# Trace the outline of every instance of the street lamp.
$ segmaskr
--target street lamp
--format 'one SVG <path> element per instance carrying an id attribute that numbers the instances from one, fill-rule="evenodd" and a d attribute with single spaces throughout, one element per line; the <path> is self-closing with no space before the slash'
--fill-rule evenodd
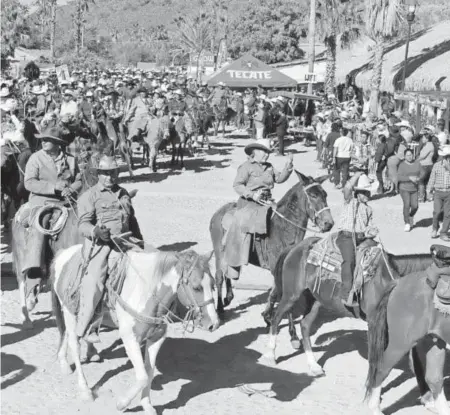
<path id="1" fill-rule="evenodd" d="M 403 68 L 402 79 L 401 90 L 404 91 L 405 87 L 406 69 L 408 56 L 410 39 L 411 33 L 411 27 L 413 22 L 415 18 L 416 5 L 415 0 L 412 0 L 408 8 L 408 12 L 406 18 L 408 25 L 408 32 L 405 52 L 405 56 Z"/>

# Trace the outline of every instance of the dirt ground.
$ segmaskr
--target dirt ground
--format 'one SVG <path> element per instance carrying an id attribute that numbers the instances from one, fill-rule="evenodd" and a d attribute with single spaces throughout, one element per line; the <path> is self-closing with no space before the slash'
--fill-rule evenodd
<path id="1" fill-rule="evenodd" d="M 291 349 L 285 321 L 281 327 L 277 349 L 278 365 L 269 367 L 259 362 L 262 353 L 266 352 L 267 331 L 260 315 L 267 297 L 267 291 L 236 290 L 235 300 L 227 309 L 223 325 L 214 333 L 199 331 L 184 335 L 178 325 L 170 326 L 169 337 L 163 346 L 157 360 L 158 372 L 152 385 L 152 401 L 160 414 L 258 414 L 351 415 L 370 414 L 363 403 L 365 377 L 367 372 L 366 323 L 354 319 L 340 318 L 323 309 L 314 328 L 314 351 L 325 371 L 325 377 L 315 378 L 309 376 L 304 352 Z M 101 332 L 101 362 L 84 365 L 89 385 L 94 388 L 96 399 L 93 403 L 81 402 L 77 393 L 76 376 L 62 376 L 56 358 L 59 336 L 50 312 L 50 294 L 44 294 L 33 312 L 34 328 L 23 331 L 19 323 L 19 297 L 15 280 L 6 273 L 2 276 L 1 339 L 1 410 L 4 415 L 63 415 L 112 414 L 117 413 L 115 405 L 120 393 L 134 381 L 134 373 L 115 330 Z M 134 204 L 146 241 L 165 250 L 183 250 L 190 247 L 202 253 L 212 249 L 208 231 L 210 218 L 222 204 L 236 199 L 232 185 L 237 166 L 245 160 L 243 148 L 248 140 L 241 138 L 216 140 L 211 150 L 186 160 L 186 171 L 170 169 L 166 158 L 162 158 L 162 170 L 152 175 L 147 169 L 139 169 L 133 182 L 123 177 L 123 185 L 128 189 L 139 189 Z M 421 205 L 417 217 L 417 227 L 410 233 L 404 233 L 399 196 L 373 200 L 375 221 L 381 229 L 381 237 L 387 249 L 394 253 L 426 252 L 430 247 L 431 203 Z M 391 374 L 383 391 L 382 407 L 386 414 L 416 415 L 429 413 L 417 403 L 418 390 L 405 359 Z M 295 167 L 303 173 L 315 176 L 325 174 L 314 161 L 315 150 L 294 144 L 288 147 L 294 154 Z M 271 286 L 271 274 L 249 266 L 238 283 Z M 338 223 L 342 194 L 327 181 L 324 186 L 328 193 L 333 216 Z M 11 266 L 8 240 L 2 240 L 2 269 L 7 271 Z M 298 180 L 293 174 L 288 182 L 275 188 L 274 195 L 278 199 Z M 126 413 L 141 413 L 142 409 L 137 399 Z M 275 166 L 281 168 L 285 161 L 283 157 L 271 157 Z M 446 387 L 448 396 L 450 386 L 447 380 Z"/>

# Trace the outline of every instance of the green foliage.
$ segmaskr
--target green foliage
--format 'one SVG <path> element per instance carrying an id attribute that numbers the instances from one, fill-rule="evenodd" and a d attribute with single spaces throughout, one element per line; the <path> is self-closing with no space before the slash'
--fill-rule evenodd
<path id="1" fill-rule="evenodd" d="M 247 7 L 231 17 L 229 22 L 230 32 L 228 40 L 228 46 L 231 57 L 236 58 L 245 53 L 249 53 L 267 63 L 282 62 L 302 58 L 305 53 L 298 47 L 298 43 L 305 40 L 308 21 L 308 2 L 304 1 L 278 0 L 259 0 L 261 1 L 245 3 Z"/>
<path id="2" fill-rule="evenodd" d="M 21 5 L 18 0 L 1 0 L 1 56 L 2 62 L 8 56 L 14 54 L 14 49 L 25 41 L 29 36 L 30 32 L 27 20 L 28 10 L 25 6 Z"/>

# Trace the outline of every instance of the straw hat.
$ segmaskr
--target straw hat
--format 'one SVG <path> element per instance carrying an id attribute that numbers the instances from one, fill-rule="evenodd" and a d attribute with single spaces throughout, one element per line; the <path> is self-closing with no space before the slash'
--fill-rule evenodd
<path id="1" fill-rule="evenodd" d="M 114 157 L 105 155 L 100 158 L 97 169 L 97 171 L 107 171 L 118 170 L 119 166 L 116 161 Z"/>
<path id="2" fill-rule="evenodd" d="M 359 191 L 362 192 L 368 192 L 370 195 L 372 187 L 369 177 L 366 175 L 364 174 L 359 177 L 358 182 L 354 189 L 355 192 Z"/>
<path id="3" fill-rule="evenodd" d="M 73 91 L 69 90 L 71 89 L 67 89 L 64 91 L 64 95 L 69 95 L 73 97 L 74 97 L 74 95 Z"/>
<path id="4" fill-rule="evenodd" d="M 254 142 L 247 145 L 244 150 L 247 155 L 250 155 L 253 149 L 257 149 L 265 151 L 269 153 L 273 152 L 272 151 L 270 144 L 270 140 L 268 139 L 259 139 Z"/>

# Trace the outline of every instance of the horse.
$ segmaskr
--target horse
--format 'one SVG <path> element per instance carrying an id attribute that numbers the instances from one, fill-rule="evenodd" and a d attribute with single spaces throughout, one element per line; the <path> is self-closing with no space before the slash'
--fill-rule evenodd
<path id="1" fill-rule="evenodd" d="M 169 136 L 169 121 L 167 116 L 159 118 L 152 118 L 147 124 L 147 133 L 144 138 L 145 144 L 143 158 L 147 152 L 148 156 L 148 164 L 153 172 L 157 172 L 157 165 L 156 160 L 159 149 L 164 139 L 167 139 Z"/>
<path id="2" fill-rule="evenodd" d="M 127 138 L 127 130 L 123 123 L 121 122 L 116 123 L 117 129 L 114 124 L 114 120 L 109 118 L 108 116 L 105 116 L 104 123 L 107 136 L 112 141 L 113 145 L 112 153 L 115 154 L 117 150 L 127 164 L 127 168 L 131 178 L 134 177 L 133 170 L 134 169 L 133 154 L 131 144 Z"/>
<path id="3" fill-rule="evenodd" d="M 169 126 L 169 140 L 172 146 L 172 155 L 171 164 L 174 165 L 178 162 L 181 169 L 184 169 L 184 152 L 187 144 L 190 139 L 190 134 L 188 131 L 187 127 L 191 121 L 190 116 L 186 113 L 182 114 L 178 113 L 171 118 L 171 123 Z"/>
<path id="4" fill-rule="evenodd" d="M 38 295 L 42 288 L 49 274 L 49 266 L 52 258 L 58 250 L 72 246 L 80 242 L 81 238 L 78 231 L 78 218 L 75 204 L 72 201 L 68 210 L 68 217 L 64 227 L 55 239 L 49 237 L 47 248 L 47 252 L 49 256 L 46 260 L 47 267 L 39 272 L 32 270 L 22 272 L 24 260 L 27 254 L 24 249 L 28 231 L 18 220 L 17 215 L 12 224 L 12 239 L 11 244 L 13 269 L 18 282 L 21 308 L 21 318 L 24 328 L 31 328 L 33 324 L 28 313 L 34 308 L 38 300 Z M 84 170 L 82 176 L 83 186 L 80 195 L 97 181 L 97 177 L 91 178 L 97 172 L 88 165 Z"/>
<path id="5" fill-rule="evenodd" d="M 417 378 L 422 402 L 427 408 L 432 409 L 440 415 L 450 415 L 450 410 L 443 389 L 445 359 L 446 355 L 446 345 L 450 344 L 450 321 L 448 313 L 449 308 L 442 312 L 436 308 L 434 302 L 439 300 L 434 298 L 435 293 L 426 282 L 426 274 L 422 271 L 418 271 L 393 282 L 385 288 L 373 313 L 368 318 L 368 352 L 369 369 L 366 384 L 366 397 L 369 407 L 374 415 L 382 415 L 380 407 L 381 388 L 383 382 L 402 357 L 409 352 L 414 372 Z M 422 348 L 424 353 L 419 353 Z"/>
<path id="6" fill-rule="evenodd" d="M 179 253 L 158 251 L 149 253 L 129 251 L 126 253 L 125 276 L 121 293 L 110 289 L 108 295 L 116 299 L 112 312 L 126 351 L 135 369 L 136 381 L 117 402 L 117 410 L 125 410 L 136 396 L 141 393 L 141 403 L 146 414 L 157 415 L 151 403 L 150 393 L 157 355 L 166 337 L 167 323 L 173 320 L 186 322 L 185 328 L 191 323 L 210 331 L 216 330 L 220 323 L 214 307 L 213 289 L 214 283 L 207 264 L 211 255 L 201 256 L 193 251 Z M 71 350 L 77 373 L 78 383 L 82 399 L 93 400 L 93 394 L 86 381 L 80 361 L 79 339 L 76 334 L 76 316 L 70 312 L 57 291 L 59 281 L 62 277 L 65 266 L 75 253 L 81 251 L 82 245 L 77 245 L 60 252 L 55 259 L 52 268 L 52 278 L 55 289 L 52 293 L 52 307 L 61 336 L 58 351 L 58 358 L 63 373 L 68 374 L 72 371 L 67 361 L 67 346 Z M 179 317 L 171 310 L 177 298 L 188 311 L 184 320 Z M 144 360 L 140 346 L 145 341 L 145 358 Z"/>
<path id="7" fill-rule="evenodd" d="M 225 125 L 235 118 L 237 114 L 229 105 L 227 97 L 222 97 L 218 105 L 213 105 L 214 117 L 215 120 L 214 125 L 214 136 L 217 136 L 220 125 L 222 122 L 222 136 L 226 135 L 225 134 Z"/>
<path id="8" fill-rule="evenodd" d="M 283 197 L 276 205 L 276 210 L 269 220 L 269 233 L 266 241 L 267 261 L 264 261 L 260 258 L 249 258 L 252 264 L 262 267 L 264 262 L 268 263 L 267 267 L 273 274 L 279 254 L 287 247 L 296 244 L 304 238 L 309 218 L 324 232 L 328 231 L 333 227 L 334 222 L 327 204 L 327 195 L 321 184 L 328 176 L 321 177 L 314 179 L 296 171 L 299 181 Z M 222 220 L 226 214 L 236 209 L 236 203 L 228 203 L 219 209 L 213 216 L 210 222 L 210 234 L 215 253 L 216 271 L 215 275 L 218 294 L 217 306 L 219 314 L 223 315 L 224 307 L 230 304 L 234 297 L 230 279 L 226 277 L 226 287 L 227 291 L 225 301 L 222 300 L 222 289 L 227 267 L 224 257 L 224 246 L 223 242 L 225 231 L 222 224 Z"/>
<path id="9" fill-rule="evenodd" d="M 192 107 L 192 116 L 195 124 L 196 130 L 196 134 L 195 132 L 196 137 L 194 145 L 195 149 L 199 144 L 198 136 L 202 136 L 201 147 L 205 141 L 206 142 L 207 148 L 210 149 L 210 143 L 208 137 L 208 132 L 209 128 L 213 126 L 213 116 L 204 111 L 199 110 L 198 107 Z"/>
<path id="10" fill-rule="evenodd" d="M 263 355 L 263 359 L 273 364 L 276 362 L 275 352 L 278 327 L 283 316 L 291 310 L 294 305 L 300 309 L 301 316 L 300 325 L 302 334 L 304 350 L 307 358 L 309 369 L 312 375 L 319 376 L 324 374 L 322 367 L 318 364 L 312 351 L 310 339 L 310 328 L 318 314 L 321 304 L 328 309 L 336 310 L 340 315 L 351 316 L 359 316 L 365 319 L 373 314 L 386 289 L 390 286 L 393 280 L 417 270 L 425 270 L 432 262 L 430 254 L 406 255 L 397 256 L 381 251 L 381 257 L 374 266 L 373 278 L 363 283 L 360 297 L 359 310 L 349 310 L 342 304 L 339 290 L 335 290 L 336 281 L 330 280 L 323 280 L 318 284 L 317 268 L 306 262 L 310 250 L 321 239 L 317 237 L 309 237 L 298 244 L 285 250 L 278 259 L 275 270 L 276 297 L 282 296 L 271 321 L 268 351 Z M 296 346 L 300 342 L 295 331 L 295 327 L 291 319 L 289 330 L 291 337 L 291 343 Z M 265 312 L 266 321 L 272 314 L 274 301 Z M 375 244 L 372 239 L 363 243 L 369 246 Z"/>

